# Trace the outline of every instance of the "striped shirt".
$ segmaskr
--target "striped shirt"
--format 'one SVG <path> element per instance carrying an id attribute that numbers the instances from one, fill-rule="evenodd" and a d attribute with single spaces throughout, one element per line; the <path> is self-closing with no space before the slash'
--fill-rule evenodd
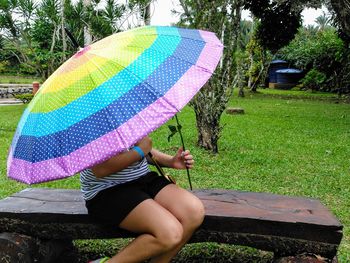
<path id="1" fill-rule="evenodd" d="M 96 196 L 99 192 L 113 186 L 135 180 L 145 175 L 150 171 L 146 158 L 143 159 L 118 172 L 102 178 L 97 178 L 93 173 L 91 169 L 86 169 L 80 172 L 81 191 L 82 191 L 84 200 L 89 200 Z"/>

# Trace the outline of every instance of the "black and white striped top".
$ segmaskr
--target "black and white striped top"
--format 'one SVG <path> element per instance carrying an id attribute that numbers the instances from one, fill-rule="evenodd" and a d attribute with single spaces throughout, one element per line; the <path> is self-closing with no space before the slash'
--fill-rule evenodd
<path id="1" fill-rule="evenodd" d="M 139 178 L 145 175 L 150 171 L 146 158 L 144 158 L 140 161 L 134 163 L 128 167 L 114 174 L 105 177 L 99 178 L 95 177 L 91 169 L 86 169 L 80 172 L 81 191 L 85 200 L 89 200 L 96 196 L 98 192 L 113 186 L 131 181 Z"/>

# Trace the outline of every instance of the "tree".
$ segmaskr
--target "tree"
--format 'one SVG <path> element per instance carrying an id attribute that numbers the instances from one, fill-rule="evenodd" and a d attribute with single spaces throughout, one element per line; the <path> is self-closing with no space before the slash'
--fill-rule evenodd
<path id="1" fill-rule="evenodd" d="M 328 0 L 326 2 L 329 9 L 333 15 L 333 19 L 340 33 L 340 37 L 347 42 L 348 46 L 350 42 L 350 0 Z"/>
<path id="2" fill-rule="evenodd" d="M 306 7 L 313 8 L 320 8 L 324 3 L 332 15 L 332 19 L 334 23 L 339 31 L 340 37 L 348 43 L 350 43 L 350 0 L 292 0 L 275 0 L 282 5 L 287 3 L 291 6 L 292 10 L 301 10 Z"/>
<path id="3" fill-rule="evenodd" d="M 244 61 L 242 56 L 238 59 L 233 58 L 238 48 L 241 15 L 241 11 L 244 7 L 248 9 L 258 18 L 260 22 L 256 32 L 256 38 L 260 46 L 265 50 L 271 50 L 274 54 L 278 49 L 287 44 L 292 40 L 298 28 L 301 24 L 301 9 L 293 9 L 292 5 L 289 1 L 285 1 L 255 0 L 231 0 L 209 1 L 180 0 L 180 4 L 184 11 L 180 17 L 180 25 L 198 28 L 204 28 L 214 32 L 221 38 L 225 46 L 224 54 L 220 65 L 213 76 L 208 83 L 199 93 L 192 102 L 193 107 L 196 114 L 196 121 L 198 132 L 198 144 L 204 148 L 210 150 L 214 153 L 218 151 L 217 142 L 220 136 L 221 128 L 219 122 L 221 116 L 232 93 L 232 88 L 235 83 L 242 83 L 241 67 L 237 64 L 237 61 Z M 258 72 L 263 72 L 260 66 Z"/>
<path id="4" fill-rule="evenodd" d="M 328 26 L 330 25 L 330 18 L 324 11 L 323 14 L 319 16 L 315 19 L 315 21 L 319 30 L 323 30 Z"/>
<path id="5" fill-rule="evenodd" d="M 90 5 L 84 7 L 83 0 L 80 0 L 73 4 L 71 0 L 42 0 L 39 5 L 33 0 L 13 0 L 9 1 L 0 1 L 0 29 L 3 33 L 4 43 L 1 54 L 11 52 L 12 56 L 16 57 L 22 71 L 31 74 L 35 73 L 45 79 L 69 56 L 73 54 L 77 50 L 71 45 L 66 46 L 66 40 L 63 28 L 63 23 L 70 29 L 80 45 L 84 47 L 84 27 L 90 28 L 92 40 L 94 41 L 118 31 L 120 27 L 119 23 L 125 10 L 125 6 L 116 3 L 116 0 L 108 0 L 104 8 L 100 8 L 97 1 L 92 1 Z"/>
<path id="6" fill-rule="evenodd" d="M 38 6 L 32 0 L 22 1 L 13 0 L 11 1 L 0 1 L 0 30 L 3 31 L 4 45 L 4 49 L 8 50 L 18 61 L 20 65 L 27 67 L 25 71 L 37 72 L 41 75 L 44 75 L 45 70 L 43 66 L 39 61 L 39 57 L 36 52 L 37 44 L 33 41 L 31 29 L 37 14 L 35 11 Z"/>
<path id="7" fill-rule="evenodd" d="M 262 81 L 264 84 L 268 66 L 271 60 L 271 54 L 263 48 L 260 44 L 253 31 L 253 34 L 247 46 L 246 51 L 249 55 L 249 62 L 250 66 L 248 72 L 248 87 L 251 92 L 256 92 L 258 86 Z"/>
<path id="8" fill-rule="evenodd" d="M 304 28 L 301 28 L 293 41 L 287 46 L 280 51 L 280 55 L 285 59 L 292 63 L 295 66 L 307 72 L 311 70 L 316 70 L 326 76 L 326 78 L 323 82 L 318 81 L 318 85 L 314 85 L 313 88 L 320 88 L 322 83 L 324 83 L 324 90 L 333 91 L 339 91 L 344 87 L 346 87 L 349 80 L 349 63 L 348 50 L 343 40 L 341 40 L 338 36 L 335 28 L 328 27 L 321 31 L 310 33 L 308 29 Z M 312 75 L 311 72 L 309 78 L 317 76 L 314 71 Z"/>
<path id="9" fill-rule="evenodd" d="M 292 4 L 288 1 L 284 1 L 281 4 L 277 1 L 261 0 L 258 1 L 254 0 L 246 0 L 245 8 L 249 9 L 252 13 L 260 22 L 257 27 L 255 35 L 261 46 L 265 49 L 270 50 L 274 54 L 282 47 L 288 44 L 294 37 L 301 25 L 301 10 L 292 9 Z"/>
<path id="10" fill-rule="evenodd" d="M 225 46 L 224 52 L 220 64 L 212 77 L 191 102 L 196 115 L 196 122 L 198 133 L 198 145 L 214 153 L 218 153 L 218 141 L 221 131 L 220 118 L 232 93 L 232 89 L 236 68 L 234 54 L 238 44 L 241 16 L 241 12 L 243 5 L 243 1 L 235 0 L 202 1 L 186 0 L 180 0 L 180 4 L 184 11 L 180 17 L 180 25 L 195 28 L 200 28 L 215 32 L 222 41 Z"/>

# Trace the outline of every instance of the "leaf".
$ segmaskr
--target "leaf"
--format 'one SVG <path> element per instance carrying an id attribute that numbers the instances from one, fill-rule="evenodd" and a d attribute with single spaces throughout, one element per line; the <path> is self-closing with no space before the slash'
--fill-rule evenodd
<path id="1" fill-rule="evenodd" d="M 173 137 L 178 131 L 177 127 L 172 125 L 168 125 L 168 127 L 171 133 L 169 134 L 168 138 L 168 142 L 170 142 L 171 137 Z"/>
<path id="2" fill-rule="evenodd" d="M 176 134 L 177 130 L 176 126 L 170 125 L 168 125 L 168 127 L 171 132 L 175 132 Z"/>

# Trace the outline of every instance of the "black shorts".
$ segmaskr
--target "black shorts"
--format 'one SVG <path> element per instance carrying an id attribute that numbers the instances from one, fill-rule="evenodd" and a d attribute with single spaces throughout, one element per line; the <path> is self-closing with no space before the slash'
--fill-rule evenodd
<path id="1" fill-rule="evenodd" d="M 155 172 L 149 172 L 148 174 L 130 182 L 114 186 L 101 191 L 92 199 L 86 201 L 86 205 L 89 214 L 94 221 L 102 224 L 118 226 L 129 213 L 139 204 L 143 201 L 151 198 L 153 199 L 162 188 L 172 183 L 162 176 L 160 176 Z"/>

